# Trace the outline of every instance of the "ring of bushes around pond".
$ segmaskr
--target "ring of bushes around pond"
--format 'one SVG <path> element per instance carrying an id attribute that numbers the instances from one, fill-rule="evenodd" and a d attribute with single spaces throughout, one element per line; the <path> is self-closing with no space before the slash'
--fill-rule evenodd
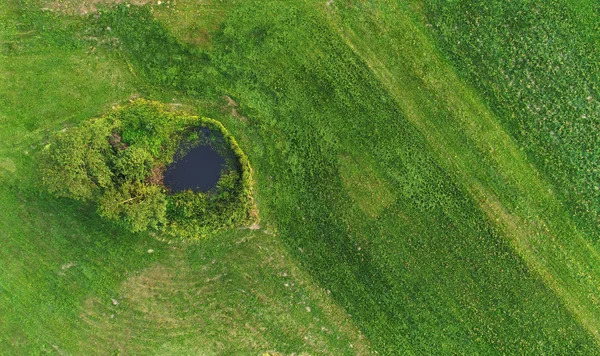
<path id="1" fill-rule="evenodd" d="M 101 216 L 117 223 L 134 232 L 150 231 L 163 240 L 198 240 L 224 229 L 251 224 L 254 218 L 251 212 L 253 206 L 251 165 L 233 137 L 220 122 L 212 119 L 194 116 L 180 111 L 175 111 L 160 103 L 139 99 L 124 106 L 118 107 L 99 118 L 91 119 L 56 133 L 52 136 L 40 155 L 40 173 L 42 181 L 47 190 L 55 195 L 95 203 Z M 221 159 L 220 177 L 210 189 L 201 190 L 196 186 L 185 189 L 178 187 L 173 190 L 165 180 L 165 172 L 173 168 L 192 151 L 204 148 L 205 152 L 214 151 Z"/>

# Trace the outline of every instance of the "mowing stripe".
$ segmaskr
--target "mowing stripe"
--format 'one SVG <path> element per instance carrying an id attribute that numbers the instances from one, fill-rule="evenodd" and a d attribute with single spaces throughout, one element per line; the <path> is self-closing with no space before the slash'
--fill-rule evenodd
<path id="1" fill-rule="evenodd" d="M 598 294 L 600 283 L 600 256 L 576 228 L 552 191 L 551 187 L 527 160 L 524 154 L 473 90 L 462 83 L 454 71 L 441 57 L 423 28 L 407 14 L 407 9 L 387 3 L 376 9 L 372 7 L 363 12 L 366 19 L 383 30 L 373 34 L 361 24 L 354 26 L 340 20 L 337 7 L 328 7 L 324 9 L 333 27 L 352 49 L 368 66 L 399 104 L 408 119 L 422 132 L 431 148 L 436 154 L 441 165 L 457 179 L 474 198 L 493 223 L 497 225 L 529 267 L 539 275 L 548 287 L 552 289 L 576 318 L 593 336 L 600 346 L 600 308 L 593 296 Z M 377 52 L 376 48 L 387 48 L 393 48 L 385 53 Z"/>

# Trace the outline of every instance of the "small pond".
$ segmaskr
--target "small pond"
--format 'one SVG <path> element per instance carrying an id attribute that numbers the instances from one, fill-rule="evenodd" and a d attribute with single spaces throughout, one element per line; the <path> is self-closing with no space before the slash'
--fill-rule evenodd
<path id="1" fill-rule="evenodd" d="M 206 192 L 213 188 L 218 181 L 225 163 L 225 159 L 218 154 L 210 145 L 203 145 L 191 149 L 188 153 L 169 166 L 166 171 L 164 177 L 164 184 L 174 192 L 184 191 L 189 189 L 195 192 L 201 191 Z"/>

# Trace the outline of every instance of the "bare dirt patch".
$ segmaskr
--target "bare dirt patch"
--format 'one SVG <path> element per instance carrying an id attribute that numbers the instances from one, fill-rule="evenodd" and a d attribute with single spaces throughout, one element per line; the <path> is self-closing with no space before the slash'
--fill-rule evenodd
<path id="1" fill-rule="evenodd" d="M 147 183 L 160 186 L 165 186 L 164 181 L 164 173 L 166 169 L 167 168 L 163 165 L 158 165 L 153 168 L 151 173 L 149 177 L 147 179 Z"/>
<path id="2" fill-rule="evenodd" d="M 259 224 L 255 223 L 250 226 L 249 227 L 250 230 L 259 230 L 261 228 Z"/>

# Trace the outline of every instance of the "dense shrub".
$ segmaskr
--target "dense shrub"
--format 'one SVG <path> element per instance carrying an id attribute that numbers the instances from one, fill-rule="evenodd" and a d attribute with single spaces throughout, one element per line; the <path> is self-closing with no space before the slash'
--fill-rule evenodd
<path id="1" fill-rule="evenodd" d="M 42 179 L 49 191 L 59 196 L 69 197 L 80 200 L 90 200 L 101 190 L 112 186 L 113 173 L 109 166 L 112 157 L 112 152 L 108 138 L 117 125 L 114 121 L 101 118 L 89 120 L 76 127 L 61 131 L 54 136 L 51 142 L 42 153 Z"/>
<path id="2" fill-rule="evenodd" d="M 133 146 L 124 150 L 120 150 L 116 157 L 114 165 L 114 172 L 127 181 L 127 180 L 142 181 L 149 175 L 154 165 L 154 161 L 149 151 L 139 146 Z"/>
<path id="3" fill-rule="evenodd" d="M 164 105 L 144 100 L 136 100 L 126 106 L 117 108 L 103 117 L 86 121 L 78 126 L 64 129 L 53 136 L 41 155 L 41 178 L 47 189 L 58 196 L 96 202 L 98 211 L 102 217 L 118 222 L 134 232 L 150 230 L 167 239 L 193 240 L 208 236 L 216 231 L 249 223 L 252 202 L 251 189 L 251 169 L 247 158 L 224 126 L 217 121 L 170 110 Z M 201 144 L 209 144 L 225 158 L 226 164 L 222 175 L 215 188 L 208 192 L 185 191 L 172 194 L 154 175 L 190 149 Z"/>

